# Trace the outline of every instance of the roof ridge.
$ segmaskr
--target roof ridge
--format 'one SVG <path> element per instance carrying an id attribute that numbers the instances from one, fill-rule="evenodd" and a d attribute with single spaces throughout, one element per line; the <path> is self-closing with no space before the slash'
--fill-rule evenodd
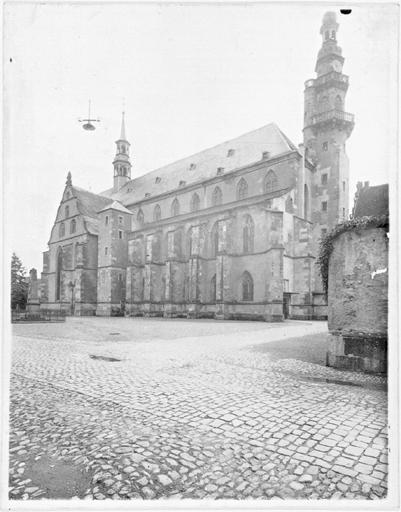
<path id="1" fill-rule="evenodd" d="M 169 166 L 172 166 L 184 161 L 192 157 L 196 157 L 201 154 L 212 150 L 224 145 L 228 143 L 257 132 L 264 129 L 268 127 L 273 127 L 280 135 L 285 144 L 289 146 L 292 151 L 291 145 L 297 148 L 290 140 L 285 137 L 278 126 L 275 122 L 270 122 L 257 128 L 250 130 L 235 137 L 227 139 L 222 142 L 213 145 L 179 159 L 171 161 L 165 164 L 147 172 L 137 177 L 133 178 L 123 185 L 119 191 L 119 192 L 124 189 L 129 185 L 135 184 L 135 181 L 146 176 L 152 175 L 152 174 L 162 170 Z"/>

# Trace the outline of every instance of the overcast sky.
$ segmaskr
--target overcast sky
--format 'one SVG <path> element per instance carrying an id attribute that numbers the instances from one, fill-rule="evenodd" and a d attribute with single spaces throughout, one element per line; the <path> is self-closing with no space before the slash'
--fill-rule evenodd
<path id="1" fill-rule="evenodd" d="M 387 182 L 395 160 L 396 73 L 398 16 L 397 6 L 388 4 L 352 5 L 352 14 L 345 16 L 329 4 L 239 4 L 233 5 L 115 4 L 27 4 L 5 3 L 4 85 L 5 83 L 5 143 L 4 150 L 7 198 L 6 225 L 9 231 L 9 245 L 21 258 L 27 268 L 42 268 L 42 260 L 69 170 L 75 185 L 97 192 L 112 187 L 114 143 L 119 134 L 122 106 L 125 98 L 127 134 L 131 147 L 133 177 L 274 121 L 298 145 L 302 140 L 303 100 L 304 81 L 313 77 L 317 53 L 321 45 L 320 27 L 324 11 L 336 10 L 340 26 L 338 40 L 345 58 L 344 73 L 351 77 L 345 109 L 356 115 L 356 125 L 346 147 L 350 160 L 352 200 L 357 180 L 369 180 L 372 185 Z M 89 97 L 92 101 L 93 114 L 102 120 L 95 132 L 84 131 L 78 121 L 78 117 L 86 117 Z"/>

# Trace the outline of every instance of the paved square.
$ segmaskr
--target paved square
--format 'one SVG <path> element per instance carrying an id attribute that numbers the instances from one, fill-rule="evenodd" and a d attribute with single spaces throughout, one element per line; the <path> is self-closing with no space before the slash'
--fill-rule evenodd
<path id="1" fill-rule="evenodd" d="M 281 324 L 151 319 L 97 318 L 68 318 L 65 324 L 14 325 L 12 366 L 10 436 L 10 498 L 21 499 L 59 498 L 116 499 L 188 498 L 197 499 L 344 498 L 377 499 L 387 495 L 387 398 L 383 378 L 339 371 L 323 366 L 327 325 L 322 322 L 288 322 Z"/>

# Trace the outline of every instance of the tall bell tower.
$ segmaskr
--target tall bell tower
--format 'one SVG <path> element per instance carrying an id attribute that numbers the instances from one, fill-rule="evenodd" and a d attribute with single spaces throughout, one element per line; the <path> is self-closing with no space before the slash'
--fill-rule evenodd
<path id="1" fill-rule="evenodd" d="M 131 165 L 130 161 L 129 154 L 130 143 L 127 141 L 125 127 L 125 114 L 126 113 L 122 112 L 122 116 L 121 131 L 119 139 L 116 142 L 116 154 L 113 162 L 114 172 L 113 191 L 116 192 L 131 179 Z"/>
<path id="2" fill-rule="evenodd" d="M 317 239 L 340 222 L 348 217 L 349 211 L 349 166 L 345 145 L 354 127 L 354 115 L 345 111 L 345 99 L 349 83 L 348 76 L 342 73 L 344 59 L 341 48 L 337 45 L 337 33 L 339 28 L 335 12 L 325 12 L 320 32 L 322 39 L 322 45 L 319 51 L 315 68 L 316 78 L 305 81 L 304 102 L 304 127 L 303 131 L 306 156 L 316 165 L 313 181 L 311 219 L 315 224 L 315 238 Z"/>

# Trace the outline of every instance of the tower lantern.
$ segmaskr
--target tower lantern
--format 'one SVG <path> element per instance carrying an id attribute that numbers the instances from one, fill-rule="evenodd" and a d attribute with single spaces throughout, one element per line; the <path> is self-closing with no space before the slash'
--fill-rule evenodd
<path id="1" fill-rule="evenodd" d="M 333 12 L 326 12 L 323 18 L 322 26 L 320 30 L 320 34 L 321 34 L 323 39 L 323 43 L 330 41 L 336 41 L 336 36 L 339 26 L 336 19 L 336 14 Z"/>

